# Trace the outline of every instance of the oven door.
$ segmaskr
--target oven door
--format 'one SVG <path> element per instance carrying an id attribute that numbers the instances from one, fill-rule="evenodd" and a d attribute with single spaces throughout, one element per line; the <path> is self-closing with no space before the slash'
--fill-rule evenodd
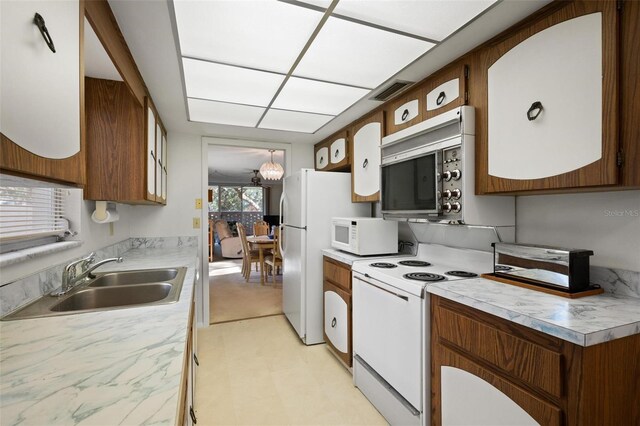
<path id="1" fill-rule="evenodd" d="M 438 215 L 441 211 L 441 187 L 440 176 L 442 161 L 442 151 L 438 150 L 426 153 L 422 153 L 412 157 L 384 162 L 381 168 L 381 189 L 382 213 L 391 215 L 396 214 Z"/>
<path id="2" fill-rule="evenodd" d="M 352 322 L 353 326 L 353 355 L 362 359 L 398 393 L 418 411 L 422 411 L 421 391 L 423 372 L 421 359 L 422 341 L 422 299 L 376 280 L 354 273 L 353 280 Z"/>

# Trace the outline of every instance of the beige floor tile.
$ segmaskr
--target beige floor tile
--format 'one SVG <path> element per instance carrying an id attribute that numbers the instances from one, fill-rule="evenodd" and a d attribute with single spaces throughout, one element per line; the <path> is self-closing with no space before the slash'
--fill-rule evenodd
<path id="1" fill-rule="evenodd" d="M 196 409 L 198 425 L 385 425 L 384 419 L 353 385 L 351 375 L 323 345 L 307 346 L 303 345 L 283 315 L 219 324 L 198 331 L 198 348 L 201 365 L 197 372 Z"/>

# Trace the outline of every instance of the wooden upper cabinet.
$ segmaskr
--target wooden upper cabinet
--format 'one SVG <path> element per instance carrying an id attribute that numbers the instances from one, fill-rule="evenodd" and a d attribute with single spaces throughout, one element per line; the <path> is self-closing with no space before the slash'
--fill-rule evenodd
<path id="1" fill-rule="evenodd" d="M 467 65 L 455 65 L 443 69 L 435 73 L 427 79 L 422 86 L 421 100 L 424 104 L 424 108 L 422 113 L 423 121 L 460 106 L 466 105 L 468 98 L 468 91 L 467 86 L 469 69 Z"/>
<path id="2" fill-rule="evenodd" d="M 514 192 L 601 186 L 618 184 L 619 171 L 617 163 L 619 114 L 618 107 L 618 14 L 615 2 L 605 1 L 572 2 L 497 43 L 486 50 L 484 67 L 486 90 L 486 137 L 478 138 L 478 191 L 482 193 Z"/>
<path id="3" fill-rule="evenodd" d="M 315 169 L 321 171 L 348 171 L 350 167 L 348 131 L 344 130 L 333 135 L 327 139 L 315 145 L 314 147 Z"/>
<path id="4" fill-rule="evenodd" d="M 0 118 L 0 170 L 75 184 L 84 184 L 84 153 L 82 141 L 84 86 L 81 76 L 83 17 L 83 1 L 54 2 L 48 1 L 1 1 L 0 6 L 0 53 L 1 57 Z M 47 31 L 43 36 L 36 23 L 41 20 Z"/>
<path id="5" fill-rule="evenodd" d="M 380 170 L 381 160 L 380 147 L 383 129 L 384 129 L 384 111 L 380 110 L 360 121 L 355 124 L 350 132 L 353 136 L 351 147 L 351 156 L 352 162 L 351 166 L 352 180 L 352 202 L 375 202 L 380 200 Z"/>
<path id="6" fill-rule="evenodd" d="M 422 89 L 418 87 L 399 98 L 393 101 L 385 108 L 386 120 L 386 126 L 385 135 L 388 135 L 420 122 L 423 120 L 424 102 L 422 95 Z"/>

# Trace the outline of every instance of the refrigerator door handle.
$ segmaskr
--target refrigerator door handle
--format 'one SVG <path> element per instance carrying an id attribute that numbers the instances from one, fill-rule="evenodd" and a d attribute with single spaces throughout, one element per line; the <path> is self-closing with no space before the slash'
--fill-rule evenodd
<path id="1" fill-rule="evenodd" d="M 278 239 L 279 250 L 282 256 L 283 258 L 285 254 L 285 252 L 284 248 L 282 244 L 282 243 L 284 235 L 284 225 L 282 224 L 279 225 L 280 231 L 280 236 Z"/>
<path id="2" fill-rule="evenodd" d="M 280 198 L 279 207 L 279 224 L 281 227 L 282 223 L 283 213 L 284 203 L 284 199 L 285 195 L 284 191 L 283 191 Z"/>

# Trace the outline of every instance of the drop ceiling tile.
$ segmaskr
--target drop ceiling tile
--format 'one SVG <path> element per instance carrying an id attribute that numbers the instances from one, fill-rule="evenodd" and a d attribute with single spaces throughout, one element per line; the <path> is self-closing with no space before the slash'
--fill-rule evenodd
<path id="1" fill-rule="evenodd" d="M 391 1 L 369 0 L 341 0 L 332 13 L 367 22 L 438 41 L 443 40 L 496 2 L 496 0 L 457 0 L 453 1 L 431 0 L 395 0 Z"/>
<path id="2" fill-rule="evenodd" d="M 335 117 L 334 116 L 314 114 L 296 111 L 289 111 L 274 109 L 269 109 L 258 127 L 265 129 L 292 131 L 307 133 L 313 133 L 329 121 Z"/>
<path id="3" fill-rule="evenodd" d="M 302 49 L 322 18 L 321 12 L 273 0 L 243 1 L 233 0 L 200 1 L 184 0 L 173 0 L 181 52 L 183 56 L 207 59 L 219 62 L 284 73 L 288 72 Z"/>
<path id="4" fill-rule="evenodd" d="M 279 109 L 293 110 L 324 114 L 337 115 L 355 103 L 370 92 L 370 90 L 300 78 L 292 77 L 285 84 L 283 90 L 279 93 L 272 106 Z"/>
<path id="5" fill-rule="evenodd" d="M 251 127 L 255 127 L 266 108 L 263 108 L 250 106 L 196 99 L 188 99 L 189 117 L 191 121 L 242 126 Z"/>
<path id="6" fill-rule="evenodd" d="M 340 19 L 331 17 L 327 21 L 294 71 L 294 75 L 365 87 L 376 87 L 432 48 L 435 44 Z"/>
<path id="7" fill-rule="evenodd" d="M 190 98 L 199 98 L 218 101 L 252 105 L 257 106 L 267 106 L 270 102 L 284 79 L 284 75 L 253 70 L 203 61 L 183 58 L 183 64 L 186 92 L 186 96 Z"/>

